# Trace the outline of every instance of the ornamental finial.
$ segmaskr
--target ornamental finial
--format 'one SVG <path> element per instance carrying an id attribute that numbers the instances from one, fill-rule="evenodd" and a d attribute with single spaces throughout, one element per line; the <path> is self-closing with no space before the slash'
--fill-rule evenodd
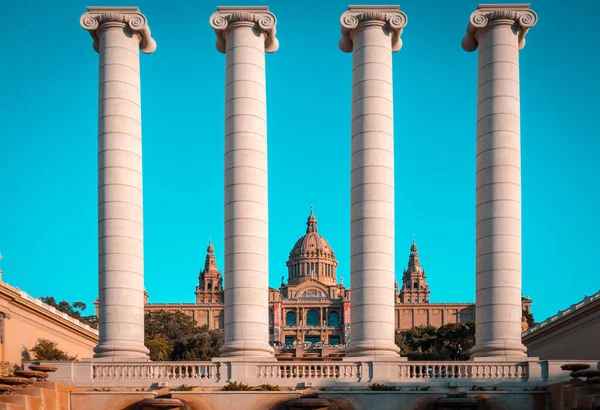
<path id="1" fill-rule="evenodd" d="M 89 32 L 93 39 L 93 46 L 95 51 L 99 52 L 99 35 L 98 30 L 102 30 L 104 24 L 116 24 L 121 26 L 132 34 L 136 34 L 140 40 L 140 49 L 143 53 L 150 54 L 156 50 L 156 43 L 152 36 L 146 18 L 137 7 L 88 7 L 88 12 L 83 14 L 80 18 L 80 23 L 82 27 Z"/>
<path id="2" fill-rule="evenodd" d="M 498 24 L 508 24 L 513 25 L 517 28 L 519 43 L 519 51 L 526 45 L 525 36 L 531 27 L 537 23 L 538 18 L 536 13 L 530 9 L 530 4 L 492 4 L 488 5 L 480 4 L 476 10 L 471 14 L 466 33 L 462 41 L 462 48 L 466 51 L 470 52 L 476 50 L 478 46 L 478 37 L 481 29 L 488 27 L 491 23 Z"/>

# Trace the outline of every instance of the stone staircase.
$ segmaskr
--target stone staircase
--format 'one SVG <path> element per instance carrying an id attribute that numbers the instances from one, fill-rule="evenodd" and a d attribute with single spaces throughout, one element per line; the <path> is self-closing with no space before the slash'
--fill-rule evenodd
<path id="1" fill-rule="evenodd" d="M 570 370 L 572 379 L 566 382 L 556 383 L 548 387 L 550 398 L 550 406 L 551 410 L 600 410 L 600 371 L 591 369 L 589 365 L 585 364 L 570 364 L 562 366 L 562 370 Z"/>
<path id="2" fill-rule="evenodd" d="M 15 371 L 15 376 L 5 377 L 0 377 L 0 410 L 70 410 L 70 393 L 74 387 L 52 382 L 46 382 L 47 372 L 51 372 L 57 369 L 49 366 L 40 366 L 32 365 L 29 370 L 21 370 Z"/>

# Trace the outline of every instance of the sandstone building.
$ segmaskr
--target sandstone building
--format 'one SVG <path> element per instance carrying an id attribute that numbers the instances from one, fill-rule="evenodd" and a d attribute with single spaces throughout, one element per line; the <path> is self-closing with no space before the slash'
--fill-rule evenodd
<path id="1" fill-rule="evenodd" d="M 269 288 L 269 320 L 270 342 L 274 345 L 296 345 L 304 343 L 322 343 L 328 345 L 343 345 L 349 342 L 351 329 L 350 322 L 350 306 L 351 292 L 337 276 L 338 261 L 333 250 L 326 239 L 319 233 L 316 215 L 311 211 L 306 223 L 306 233 L 299 238 L 291 249 L 287 263 L 287 284 L 283 276 L 280 288 Z M 395 284 L 395 326 L 397 331 L 408 329 L 414 326 L 430 325 L 438 327 L 448 323 L 464 323 L 475 319 L 475 303 L 429 303 L 430 290 L 425 270 L 421 266 L 417 245 L 412 241 L 407 268 L 403 270 L 401 282 Z M 201 326 L 205 325 L 212 329 L 223 329 L 224 294 L 223 289 L 223 274 L 217 267 L 213 244 L 209 243 L 204 265 L 199 277 L 199 283 L 195 290 L 196 303 L 149 303 L 146 295 L 145 311 L 165 310 L 170 311 L 181 311 L 190 316 Z M 524 309 L 529 310 L 531 299 L 524 298 Z"/>
<path id="2" fill-rule="evenodd" d="M 15 364 L 20 364 L 22 360 L 30 359 L 28 351 L 33 348 L 39 338 L 48 339 L 56 343 L 58 348 L 77 358 L 91 357 L 94 348 L 98 342 L 98 331 L 58 310 L 29 295 L 21 290 L 3 282 L 0 270 L 0 362 L 6 361 Z"/>

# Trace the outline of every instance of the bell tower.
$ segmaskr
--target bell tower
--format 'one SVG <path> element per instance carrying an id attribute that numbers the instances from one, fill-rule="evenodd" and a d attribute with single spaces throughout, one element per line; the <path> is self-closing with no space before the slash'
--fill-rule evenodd
<path id="1" fill-rule="evenodd" d="M 222 276 L 221 272 L 217 269 L 216 260 L 214 253 L 214 248 L 210 240 L 207 250 L 204 267 L 199 276 L 199 284 L 196 288 L 196 303 L 223 303 L 223 295 Z"/>
<path id="2" fill-rule="evenodd" d="M 408 268 L 403 271 L 402 288 L 400 292 L 400 302 L 403 303 L 412 304 L 429 303 L 429 294 L 430 292 L 428 284 L 426 282 L 426 277 L 425 270 L 421 268 L 418 251 L 418 248 L 413 238 L 413 242 L 410 249 L 410 254 L 408 264 Z"/>

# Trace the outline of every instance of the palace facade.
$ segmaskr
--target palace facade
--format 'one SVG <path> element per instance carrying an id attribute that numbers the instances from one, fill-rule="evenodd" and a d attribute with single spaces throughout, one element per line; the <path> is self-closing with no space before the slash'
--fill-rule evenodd
<path id="1" fill-rule="evenodd" d="M 350 312 L 351 292 L 337 276 L 338 263 L 333 250 L 326 239 L 318 233 L 316 216 L 311 212 L 306 223 L 306 232 L 296 242 L 292 248 L 287 263 L 287 284 L 283 277 L 279 289 L 269 288 L 269 315 L 270 343 L 284 346 L 321 343 L 325 345 L 343 345 L 349 342 L 351 333 Z M 464 323 L 475 319 L 475 303 L 429 303 L 430 290 L 425 270 L 421 266 L 417 245 L 412 241 L 407 267 L 403 272 L 401 284 L 396 281 L 395 324 L 397 331 L 409 329 L 414 326 L 440 326 L 450 323 Z M 170 311 L 181 311 L 190 316 L 201 326 L 205 325 L 212 329 L 223 329 L 224 294 L 222 272 L 217 268 L 213 244 L 209 243 L 207 250 L 204 266 L 199 275 L 199 283 L 195 289 L 196 303 L 149 303 L 146 295 L 145 311 L 165 310 Z M 531 299 L 523 298 L 524 309 L 529 310 Z"/>

